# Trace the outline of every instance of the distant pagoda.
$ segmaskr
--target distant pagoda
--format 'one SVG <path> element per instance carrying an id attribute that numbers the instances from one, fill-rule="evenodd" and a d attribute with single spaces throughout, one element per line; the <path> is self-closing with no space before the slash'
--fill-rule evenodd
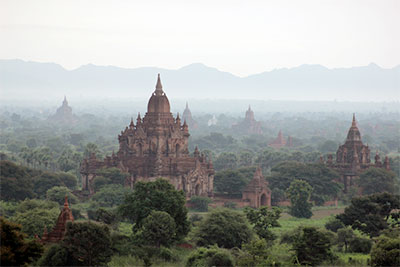
<path id="1" fill-rule="evenodd" d="M 250 104 L 249 107 L 245 114 L 245 116 L 244 120 L 239 123 L 232 126 L 233 129 L 238 131 L 242 133 L 260 135 L 262 134 L 261 123 L 255 120 L 254 111 L 252 110 Z"/>
<path id="2" fill-rule="evenodd" d="M 68 104 L 68 102 L 65 95 L 62 104 L 62 106 L 58 108 L 56 112 L 53 116 L 49 117 L 49 120 L 56 122 L 70 124 L 70 123 L 74 123 L 78 120 L 77 119 L 74 115 L 73 116 L 72 109 Z"/>
<path id="3" fill-rule="evenodd" d="M 281 130 L 280 130 L 277 137 L 274 141 L 269 144 L 270 147 L 277 149 L 279 149 L 286 146 L 287 147 L 292 147 L 293 145 L 292 141 L 292 137 L 290 135 L 287 139 L 287 142 L 284 138 Z"/>
<path id="4" fill-rule="evenodd" d="M 328 159 L 326 162 L 327 166 L 331 167 L 339 172 L 341 176 L 341 181 L 344 186 L 344 191 L 347 192 L 347 189 L 354 184 L 354 179 L 357 178 L 360 173 L 371 167 L 384 168 L 390 171 L 389 160 L 387 156 L 382 164 L 379 154 L 377 152 L 375 156 L 375 163 L 371 163 L 370 154 L 370 148 L 362 143 L 361 135 L 356 123 L 355 114 L 353 114 L 352 124 L 348 132 L 345 143 L 339 147 L 336 153 L 336 162 L 333 162 L 333 158 L 332 154 L 328 155 Z"/>
<path id="5" fill-rule="evenodd" d="M 186 107 L 183 113 L 183 120 L 186 121 L 186 122 L 190 128 L 195 129 L 199 128 L 197 123 L 192 117 L 191 111 L 190 110 L 188 106 L 188 102 L 186 102 Z"/>

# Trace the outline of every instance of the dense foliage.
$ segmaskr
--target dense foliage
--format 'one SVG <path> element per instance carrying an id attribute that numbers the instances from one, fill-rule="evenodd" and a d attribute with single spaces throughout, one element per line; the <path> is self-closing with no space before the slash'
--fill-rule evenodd
<path id="1" fill-rule="evenodd" d="M 361 197 L 353 198 L 350 206 L 345 209 L 344 213 L 338 215 L 337 218 L 345 224 L 350 226 L 354 229 L 357 229 L 371 236 L 375 236 L 379 235 L 379 232 L 388 228 L 388 221 L 390 218 L 390 214 L 393 209 L 400 209 L 400 200 L 398 195 L 393 195 L 386 193 L 377 194 Z"/>
<path id="2" fill-rule="evenodd" d="M 227 267 L 234 266 L 234 261 L 232 257 L 228 251 L 224 249 L 218 248 L 217 246 L 213 246 L 209 248 L 199 248 L 191 253 L 187 260 L 186 267 L 194 267 L 201 266 L 210 267 L 214 266 Z"/>
<path id="3" fill-rule="evenodd" d="M 215 244 L 219 246 L 225 248 L 241 247 L 242 243 L 246 243 L 251 240 L 252 236 L 251 230 L 245 217 L 241 214 L 235 211 L 225 209 L 221 210 L 212 210 L 199 224 L 198 228 L 195 233 L 195 238 L 197 241 L 197 245 L 202 246 L 214 245 Z"/>
<path id="4" fill-rule="evenodd" d="M 305 181 L 299 180 L 295 180 L 291 182 L 289 187 L 286 191 L 287 198 L 290 199 L 291 204 L 290 207 L 289 212 L 292 216 L 302 218 L 309 218 L 313 215 L 311 210 L 312 204 L 309 202 L 312 190 L 312 187 Z"/>
<path id="5" fill-rule="evenodd" d="M 246 208 L 244 211 L 248 220 L 253 226 L 254 230 L 259 237 L 270 241 L 274 240 L 276 237 L 271 230 L 272 227 L 280 227 L 278 220 L 280 218 L 281 210 L 275 207 L 270 210 L 266 207 L 262 207 L 258 209 Z"/>
<path id="6" fill-rule="evenodd" d="M 183 191 L 178 191 L 166 179 L 157 179 L 156 181 L 147 183 L 141 182 L 136 183 L 134 189 L 131 193 L 127 194 L 119 209 L 122 215 L 133 223 L 134 233 L 141 228 L 144 219 L 154 210 L 167 212 L 174 220 L 177 228 L 176 235 L 177 239 L 183 238 L 189 231 L 190 224 L 187 218 L 187 209 L 185 206 L 185 197 Z"/>

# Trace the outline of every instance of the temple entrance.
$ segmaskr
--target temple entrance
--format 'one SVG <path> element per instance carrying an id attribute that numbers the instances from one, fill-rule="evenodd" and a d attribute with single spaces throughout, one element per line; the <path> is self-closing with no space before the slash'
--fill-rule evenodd
<path id="1" fill-rule="evenodd" d="M 195 195 L 198 196 L 200 195 L 200 186 L 198 183 L 195 188 Z"/>
<path id="2" fill-rule="evenodd" d="M 262 194 L 260 198 L 260 206 L 267 206 L 267 198 L 265 194 Z"/>

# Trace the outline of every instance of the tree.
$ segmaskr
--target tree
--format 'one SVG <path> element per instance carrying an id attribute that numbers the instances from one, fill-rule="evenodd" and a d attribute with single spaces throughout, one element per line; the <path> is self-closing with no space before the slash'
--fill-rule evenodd
<path id="1" fill-rule="evenodd" d="M 56 173 L 56 174 L 62 183 L 67 187 L 72 190 L 75 190 L 77 186 L 77 178 L 76 176 L 69 173 L 63 172 Z"/>
<path id="2" fill-rule="evenodd" d="M 363 195 L 367 195 L 377 193 L 387 192 L 390 193 L 394 193 L 398 191 L 395 177 L 396 178 L 394 173 L 381 168 L 368 168 L 365 172 L 361 173 L 357 184 L 361 187 Z"/>
<path id="3" fill-rule="evenodd" d="M 253 159 L 254 155 L 252 151 L 251 150 L 248 150 L 240 152 L 239 157 L 239 166 L 243 167 L 247 167 L 252 166 L 253 162 Z"/>
<path id="4" fill-rule="evenodd" d="M 199 248 L 191 253 L 188 258 L 186 263 L 186 267 L 208 266 L 209 267 L 215 266 L 218 267 L 227 267 L 234 266 L 234 262 L 232 257 L 228 251 L 224 249 L 218 248 L 217 246 L 213 246 L 209 248 Z"/>
<path id="5" fill-rule="evenodd" d="M 221 153 L 213 163 L 215 170 L 219 170 L 236 169 L 238 160 L 236 155 L 233 153 L 223 152 L 225 153 Z"/>
<path id="6" fill-rule="evenodd" d="M 148 217 L 143 220 L 142 231 L 142 235 L 145 241 L 150 244 L 159 247 L 161 245 L 169 247 L 174 239 L 176 232 L 176 227 L 174 219 L 167 213 L 162 211 L 152 211 Z"/>
<path id="7" fill-rule="evenodd" d="M 345 251 L 343 252 L 347 253 L 348 251 L 348 247 L 351 240 L 354 239 L 355 235 L 351 228 L 342 228 L 337 231 L 337 241 L 340 245 L 345 247 Z"/>
<path id="8" fill-rule="evenodd" d="M 112 207 L 121 205 L 123 202 L 126 194 L 127 194 L 132 191 L 128 188 L 121 185 L 116 184 L 112 184 L 108 185 L 102 186 L 100 190 L 95 193 L 91 199 L 92 201 L 96 202 L 99 206 L 104 207 Z"/>
<path id="9" fill-rule="evenodd" d="M 177 229 L 176 239 L 180 239 L 187 235 L 191 226 L 187 218 L 187 209 L 185 206 L 185 197 L 183 191 L 178 191 L 166 179 L 158 179 L 153 182 L 137 182 L 132 193 L 127 194 L 122 204 L 119 208 L 122 216 L 130 220 L 133 224 L 134 233 L 142 227 L 142 223 L 145 218 L 150 215 L 151 211 L 154 210 L 167 212 L 174 219 Z"/>
<path id="10" fill-rule="evenodd" d="M 330 140 L 326 140 L 326 141 L 322 143 L 318 146 L 318 150 L 322 153 L 324 154 L 329 153 L 336 152 L 338 145 L 335 141 Z"/>
<path id="11" fill-rule="evenodd" d="M 296 254 L 296 261 L 302 265 L 309 265 L 313 266 L 321 264 L 323 261 L 330 260 L 332 261 L 335 257 L 331 251 L 331 241 L 329 235 L 321 231 L 314 227 L 305 227 L 296 233 L 299 233 L 294 237 L 293 248 Z"/>
<path id="12" fill-rule="evenodd" d="M 104 265 L 110 261 L 113 252 L 111 248 L 112 246 L 109 228 L 107 226 L 91 222 L 67 222 L 66 233 L 62 245 L 68 249 L 68 253 L 74 260 L 74 265 L 87 266 L 95 266 Z"/>
<path id="13" fill-rule="evenodd" d="M 39 243 L 35 241 L 26 241 L 24 236 L 21 232 L 20 233 L 21 229 L 20 225 L 10 222 L 0 216 L 1 248 L 0 246 L 1 262 L 1 266 L 24 266 L 34 261 L 40 257 L 43 251 L 43 247 Z"/>
<path id="14" fill-rule="evenodd" d="M 206 218 L 201 221 L 197 230 L 195 233 L 195 238 L 197 241 L 197 245 L 202 246 L 212 245 L 216 244 L 220 247 L 228 248 L 241 247 L 242 243 L 248 243 L 252 237 L 252 233 L 244 216 L 237 212 L 230 210 L 223 209 L 221 210 L 214 210 L 209 213 Z"/>
<path id="15" fill-rule="evenodd" d="M 285 191 L 289 188 L 291 182 L 296 179 L 306 181 L 313 188 L 310 200 L 317 202 L 316 205 L 322 205 L 326 199 L 337 197 L 341 190 L 341 185 L 333 180 L 340 178 L 338 173 L 332 170 L 323 164 L 313 164 L 307 163 L 307 164 L 296 162 L 282 162 L 271 169 L 272 173 L 267 179 L 271 188 L 278 188 Z"/>
<path id="16" fill-rule="evenodd" d="M 58 176 L 56 174 L 47 172 L 44 172 L 39 175 L 34 177 L 33 179 L 34 183 L 34 190 L 38 197 L 43 198 L 45 198 L 47 190 L 48 190 L 53 187 L 58 186 L 63 186 L 63 184 L 60 180 Z"/>
<path id="17" fill-rule="evenodd" d="M 54 244 L 46 251 L 42 257 L 38 262 L 39 267 L 40 266 L 73 266 L 73 262 L 69 257 L 67 248 L 63 246 L 58 244 Z"/>
<path id="18" fill-rule="evenodd" d="M 270 210 L 266 207 L 262 207 L 258 209 L 254 209 L 246 207 L 244 211 L 248 220 L 253 226 L 254 231 L 256 232 L 259 237 L 264 239 L 268 241 L 271 241 L 275 239 L 275 235 L 272 233 L 271 228 L 274 227 L 281 227 L 278 221 L 280 217 L 281 211 L 280 209 L 275 207 Z"/>
<path id="19" fill-rule="evenodd" d="M 16 201 L 34 197 L 32 177 L 26 172 L 26 169 L 8 161 L 0 161 L 0 185 L 1 191 L 0 198 L 7 201 L 16 200 Z"/>
<path id="20" fill-rule="evenodd" d="M 243 190 L 245 186 L 249 183 L 252 178 L 254 174 L 254 168 L 250 167 L 251 168 L 242 168 L 235 170 L 228 170 L 217 172 L 214 179 L 214 183 L 216 190 L 220 193 L 226 193 L 231 195 L 240 194 Z"/>
<path id="21" fill-rule="evenodd" d="M 46 193 L 46 199 L 50 201 L 54 201 L 59 203 L 57 204 L 63 205 L 65 200 L 65 196 L 68 196 L 68 199 L 71 204 L 74 204 L 78 202 L 78 200 L 76 196 L 71 193 L 71 190 L 64 186 L 57 186 L 50 188 Z"/>
<path id="22" fill-rule="evenodd" d="M 378 236 L 380 231 L 388 228 L 388 222 L 392 209 L 400 209 L 400 203 L 399 196 L 386 193 L 381 193 L 362 197 L 353 198 L 350 206 L 345 208 L 344 213 L 337 215 L 337 217 L 344 225 L 348 225 L 355 229 L 357 229 L 371 236 Z"/>
<path id="23" fill-rule="evenodd" d="M 190 205 L 191 203 L 191 208 L 194 210 L 202 212 L 207 212 L 208 210 L 208 206 L 212 201 L 210 198 L 206 197 L 197 196 L 193 196 L 188 202 Z"/>
<path id="24" fill-rule="evenodd" d="M 325 227 L 326 229 L 336 233 L 338 230 L 345 227 L 343 223 L 338 219 L 335 217 L 331 218 L 330 218 L 328 222 L 325 225 Z"/>
<path id="25" fill-rule="evenodd" d="M 30 237 L 34 237 L 36 234 L 39 235 L 43 233 L 44 227 L 48 229 L 52 229 L 56 221 L 59 214 L 59 207 L 50 209 L 40 208 L 36 208 L 27 210 L 23 212 L 17 212 L 11 219 L 17 223 L 22 225 L 22 231 Z"/>
<path id="26" fill-rule="evenodd" d="M 371 266 L 400 266 L 400 238 L 391 238 L 384 236 L 378 238 L 376 243 L 373 247 L 371 253 Z"/>
<path id="27" fill-rule="evenodd" d="M 106 178 L 109 179 L 110 183 L 115 184 L 125 185 L 125 183 L 126 179 L 129 175 L 130 174 L 122 172 L 119 168 L 112 167 L 114 168 L 103 168 L 97 171 L 97 176 L 101 176 Z"/>
<path id="28" fill-rule="evenodd" d="M 270 252 L 271 247 L 269 243 L 264 239 L 254 240 L 249 243 L 243 245 L 242 253 L 237 258 L 236 266 L 280 266 L 279 262 L 275 262 L 271 257 Z"/>
<path id="29" fill-rule="evenodd" d="M 295 217 L 304 218 L 309 218 L 313 215 L 311 209 L 312 205 L 309 201 L 312 192 L 312 188 L 307 182 L 300 180 L 294 180 L 290 185 L 290 186 L 286 191 L 286 196 L 290 199 L 291 203 L 289 214 Z"/>

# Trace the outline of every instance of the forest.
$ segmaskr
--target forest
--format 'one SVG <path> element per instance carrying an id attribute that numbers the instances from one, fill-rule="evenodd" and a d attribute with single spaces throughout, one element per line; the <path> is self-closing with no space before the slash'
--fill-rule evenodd
<path id="1" fill-rule="evenodd" d="M 195 113 L 193 117 L 199 127 L 190 129 L 189 150 L 192 154 L 195 147 L 211 158 L 215 170 L 214 195 L 224 199 L 240 198 L 243 190 L 252 179 L 256 168 L 260 167 L 272 193 L 272 207 L 251 208 L 238 206 L 235 201 L 225 201 L 220 208 L 212 198 L 192 197 L 189 201 L 182 190 L 177 190 L 162 177 L 152 182 L 138 182 L 133 189 L 124 186 L 127 174 L 116 168 L 100 169 L 94 184 L 95 194 L 89 197 L 81 191 L 80 163 L 94 152 L 99 159 L 118 151 L 118 133 L 128 125 L 132 116 L 111 112 L 104 114 L 78 113 L 73 123 L 48 120 L 49 114 L 33 108 L 2 109 L 0 117 L 1 225 L 1 264 L 7 266 L 23 265 L 40 266 L 302 266 L 400 266 L 400 201 L 399 197 L 400 173 L 400 146 L 398 135 L 400 128 L 398 113 L 382 112 L 356 114 L 363 141 L 371 150 L 371 160 L 377 152 L 382 159 L 388 155 L 390 170 L 372 167 L 360 174 L 353 187 L 346 191 L 338 181 L 340 174 L 324 164 L 329 154 L 335 157 L 338 147 L 344 143 L 351 121 L 351 113 L 339 112 L 273 112 L 256 115 L 261 124 L 262 133 L 257 135 L 238 130 L 231 126 L 242 122 L 243 117 L 225 113 L 217 114 Z M 39 241 L 45 232 L 54 228 L 66 197 L 75 222 L 69 222 L 63 240 L 55 244 L 43 244 Z M 285 139 L 292 137 L 292 145 L 276 149 L 269 146 L 281 130 Z"/>

